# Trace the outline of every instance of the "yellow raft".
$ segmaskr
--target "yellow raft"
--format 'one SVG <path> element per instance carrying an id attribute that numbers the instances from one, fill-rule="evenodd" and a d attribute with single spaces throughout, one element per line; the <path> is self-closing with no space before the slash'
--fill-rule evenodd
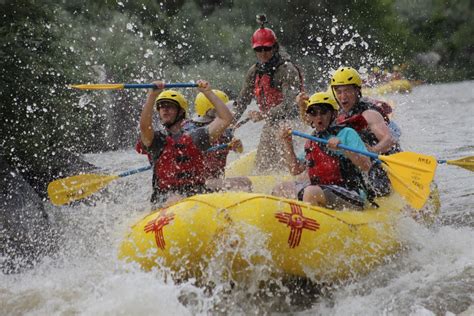
<path id="1" fill-rule="evenodd" d="M 390 93 L 407 93 L 411 92 L 412 88 L 412 84 L 407 80 L 394 80 L 374 88 L 363 88 L 361 93 L 365 96 L 369 96 L 382 95 Z"/>
<path id="2" fill-rule="evenodd" d="M 249 277 L 252 269 L 258 269 L 262 264 L 274 275 L 305 276 L 319 282 L 333 282 L 364 274 L 388 256 L 396 253 L 400 247 L 397 231 L 397 224 L 401 214 L 400 210 L 404 203 L 395 195 L 378 201 L 382 207 L 363 211 L 339 211 L 316 207 L 297 201 L 259 194 L 231 192 L 199 195 L 185 199 L 170 207 L 157 210 L 138 221 L 120 246 L 119 258 L 139 263 L 142 268 L 149 270 L 157 266 L 169 269 L 179 278 L 188 277 L 201 278 L 214 262 L 222 262 L 231 280 L 242 281 Z"/>
<path id="3" fill-rule="evenodd" d="M 189 278 L 206 279 L 220 269 L 229 278 L 235 281 L 243 281 L 262 272 L 262 267 L 272 275 L 299 276 L 308 277 L 317 282 L 329 282 L 340 281 L 364 274 L 401 248 L 397 229 L 404 205 L 403 200 L 396 194 L 377 200 L 380 208 L 361 211 L 341 211 L 312 206 L 298 201 L 257 193 L 228 192 L 193 196 L 166 208 L 155 210 L 137 222 L 120 245 L 119 258 L 138 263 L 145 271 L 157 267 L 171 272 L 177 278 Z M 255 153 L 250 153 L 232 164 L 226 176 L 251 174 Z M 282 180 L 277 177 L 263 177 L 251 176 L 255 191 L 269 193 L 274 184 Z"/>

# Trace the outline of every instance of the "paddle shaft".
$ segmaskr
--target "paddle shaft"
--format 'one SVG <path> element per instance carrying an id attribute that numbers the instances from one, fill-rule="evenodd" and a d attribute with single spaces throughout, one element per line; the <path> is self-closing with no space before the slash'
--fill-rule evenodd
<path id="1" fill-rule="evenodd" d="M 156 84 L 151 83 L 143 84 L 131 84 L 115 83 L 110 84 L 83 84 L 71 85 L 70 87 L 82 90 L 110 90 L 131 89 L 136 89 L 157 88 Z M 198 87 L 198 83 L 165 83 L 164 86 L 166 88 L 181 88 L 194 87 Z"/>
<path id="2" fill-rule="evenodd" d="M 337 147 L 346 150 L 354 152 L 363 155 L 367 156 L 371 158 L 375 159 L 380 162 L 380 161 L 377 154 L 366 151 L 359 150 L 339 143 Z M 327 140 L 310 135 L 297 131 L 292 131 L 293 135 L 308 139 L 314 141 L 326 144 L 328 144 L 328 140 Z"/>
<path id="3" fill-rule="evenodd" d="M 181 88 L 194 87 L 198 87 L 198 84 L 194 83 L 167 83 L 163 86 L 166 88 Z M 152 83 L 148 84 L 124 84 L 124 89 L 133 89 L 152 88 L 156 88 L 156 85 Z"/>
<path id="4" fill-rule="evenodd" d="M 448 160 L 444 159 L 436 161 L 440 164 L 445 164 L 457 166 L 470 171 L 474 171 L 474 156 L 467 156 L 469 157 L 464 157 L 459 159 L 453 160 Z"/>
<path id="5" fill-rule="evenodd" d="M 124 177 L 138 173 L 149 170 L 152 168 L 151 165 L 149 166 L 142 167 L 135 169 L 126 171 L 119 174 L 118 173 L 118 177 Z"/>

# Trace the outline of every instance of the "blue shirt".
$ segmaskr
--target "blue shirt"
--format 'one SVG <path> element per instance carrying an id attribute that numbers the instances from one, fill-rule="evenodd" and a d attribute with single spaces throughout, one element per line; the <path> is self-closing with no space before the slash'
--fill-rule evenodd
<path id="1" fill-rule="evenodd" d="M 345 127 L 338 132 L 336 136 L 332 135 L 327 137 L 320 137 L 327 140 L 333 137 L 337 137 L 340 141 L 340 143 L 349 147 L 359 150 L 363 151 L 367 151 L 366 147 L 364 143 L 357 132 L 353 128 Z M 298 160 L 303 161 L 305 160 L 305 153 L 303 150 L 302 154 L 298 155 Z M 343 156 L 343 150 L 337 150 L 334 152 L 338 155 Z"/>

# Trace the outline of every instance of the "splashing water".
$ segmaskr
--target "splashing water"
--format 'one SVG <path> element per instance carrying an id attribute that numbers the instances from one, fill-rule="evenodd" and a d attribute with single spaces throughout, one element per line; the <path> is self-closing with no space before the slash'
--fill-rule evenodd
<path id="1" fill-rule="evenodd" d="M 452 166 L 439 165 L 436 179 L 441 193 L 442 211 L 437 224 L 432 228 L 426 228 L 408 219 L 401 220 L 399 227 L 405 248 L 401 253 L 365 276 L 346 284 L 340 284 L 326 289 L 316 288 L 302 280 L 293 281 L 273 279 L 265 264 L 251 267 L 248 284 L 234 284 L 226 278 L 228 268 L 224 259 L 232 255 L 232 249 L 223 245 L 205 272 L 209 277 L 207 286 L 198 287 L 193 279 L 180 283 L 174 282 L 162 268 L 144 272 L 134 264 L 127 264 L 117 259 L 117 249 L 129 226 L 150 211 L 148 200 L 151 193 L 151 174 L 146 172 L 112 182 L 96 201 L 59 208 L 48 207 L 53 223 L 63 234 L 60 250 L 55 256 L 45 259 L 33 269 L 17 275 L 0 275 L 0 301 L 3 314 L 29 314 L 33 315 L 56 314 L 178 314 L 182 315 L 220 313 L 239 314 L 305 311 L 312 315 L 378 315 L 382 314 L 431 315 L 472 311 L 474 287 L 474 255 L 472 248 L 474 241 L 473 178 L 469 171 Z M 404 149 L 434 155 L 438 158 L 454 159 L 472 154 L 473 117 L 474 85 L 473 81 L 451 84 L 417 87 L 410 95 L 390 96 L 396 103 L 394 120 L 403 128 L 402 143 Z M 130 150 L 90 155 L 87 159 L 111 174 L 146 165 L 146 158 Z M 244 250 L 247 259 L 256 255 L 271 260 L 263 245 L 266 239 L 253 227 L 244 227 L 247 233 L 239 244 L 248 245 Z M 243 140 L 247 151 L 256 147 L 261 124 L 249 123 L 236 134 Z"/>

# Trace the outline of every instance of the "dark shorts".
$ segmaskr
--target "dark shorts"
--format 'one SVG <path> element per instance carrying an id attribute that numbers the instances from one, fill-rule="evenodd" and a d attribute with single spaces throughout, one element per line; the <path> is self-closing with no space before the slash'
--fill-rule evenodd
<path id="1" fill-rule="evenodd" d="M 325 207 L 333 209 L 351 209 L 362 210 L 365 204 L 365 200 L 360 196 L 358 192 L 336 185 L 319 185 L 323 191 L 326 201 L 326 205 Z M 296 187 L 298 200 L 303 200 L 303 196 L 305 188 L 312 184 L 308 181 L 303 182 L 297 182 Z"/>

